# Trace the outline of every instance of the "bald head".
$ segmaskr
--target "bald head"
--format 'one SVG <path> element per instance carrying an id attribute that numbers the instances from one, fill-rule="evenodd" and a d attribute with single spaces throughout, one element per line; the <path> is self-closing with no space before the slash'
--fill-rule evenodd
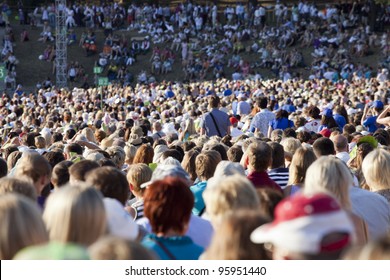
<path id="1" fill-rule="evenodd" d="M 344 135 L 340 134 L 333 137 L 332 140 L 333 141 L 336 152 L 336 153 L 343 152 L 348 152 L 348 140 Z"/>

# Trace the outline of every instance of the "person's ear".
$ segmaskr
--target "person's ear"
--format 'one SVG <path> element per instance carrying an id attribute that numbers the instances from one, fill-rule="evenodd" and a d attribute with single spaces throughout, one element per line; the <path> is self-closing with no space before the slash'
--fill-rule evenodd
<path id="1" fill-rule="evenodd" d="M 129 187 L 131 192 L 135 191 L 134 190 L 134 187 L 130 182 Z"/>

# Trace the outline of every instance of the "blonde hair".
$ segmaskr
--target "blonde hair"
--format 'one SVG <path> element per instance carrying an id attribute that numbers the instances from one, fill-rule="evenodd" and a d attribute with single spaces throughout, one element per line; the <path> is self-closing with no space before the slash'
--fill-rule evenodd
<path id="1" fill-rule="evenodd" d="M 136 242 L 122 239 L 117 237 L 111 236 L 107 236 L 100 239 L 95 243 L 89 247 L 89 252 L 92 260 L 154 260 L 156 259 L 152 252 L 148 250 L 140 244 Z"/>
<path id="2" fill-rule="evenodd" d="M 30 200 L 20 195 L 8 193 L 0 196 L 0 227 L 1 231 L 0 238 L 0 259 L 4 260 L 7 259 L 12 259 L 17 252 L 25 247 L 44 243 L 48 241 L 48 235 L 46 231 L 45 226 L 42 220 L 41 214 L 37 205 Z"/>
<path id="3" fill-rule="evenodd" d="M 331 156 L 322 156 L 315 161 L 308 169 L 306 173 L 306 178 L 304 184 L 304 194 L 311 194 L 319 192 L 325 192 L 334 196 L 340 203 L 343 208 L 349 210 L 351 206 L 349 194 L 349 189 L 353 183 L 353 178 L 351 173 L 347 166 L 342 161 L 335 157 Z"/>
<path id="4" fill-rule="evenodd" d="M 22 195 L 30 199 L 35 202 L 37 198 L 37 195 L 36 190 L 31 180 L 27 177 L 16 178 L 10 177 L 4 177 L 0 179 L 0 195 L 2 195 L 8 193 L 17 193 Z"/>
<path id="5" fill-rule="evenodd" d="M 126 157 L 125 158 L 125 162 L 128 164 L 132 164 L 136 153 L 138 148 L 133 145 L 126 143 L 125 147 L 124 148 L 125 153 Z"/>
<path id="6" fill-rule="evenodd" d="M 217 260 L 267 260 L 268 258 L 263 244 L 255 244 L 250 241 L 250 234 L 257 228 L 268 221 L 257 211 L 253 210 L 240 210 L 234 213 L 230 213 L 222 220 L 221 225 L 217 227 L 210 245 L 204 254 L 202 259 Z"/>
<path id="7" fill-rule="evenodd" d="M 239 174 L 220 178 L 215 177 L 209 180 L 207 187 L 203 194 L 207 212 L 213 222 L 214 226 L 219 223 L 223 216 L 231 212 L 233 212 L 239 209 L 259 209 L 260 203 L 254 187 L 250 181 L 245 177 Z"/>
<path id="8" fill-rule="evenodd" d="M 88 127 L 87 127 L 82 130 L 82 135 L 84 135 L 90 143 L 91 142 L 96 143 L 96 140 L 95 135 L 92 129 Z"/>
<path id="9" fill-rule="evenodd" d="M 367 183 L 371 191 L 377 191 L 385 189 L 390 189 L 390 153 L 382 149 L 376 149 L 368 154 L 363 161 L 362 168 L 363 174 Z"/>
<path id="10" fill-rule="evenodd" d="M 316 160 L 316 156 L 312 150 L 305 147 L 300 147 L 302 148 L 298 148 L 293 157 L 289 169 L 289 178 L 288 183 L 289 185 L 293 185 L 302 184 L 305 180 L 306 172 L 312 163 Z"/>
<path id="11" fill-rule="evenodd" d="M 280 144 L 283 146 L 285 153 L 289 154 L 292 157 L 295 153 L 299 147 L 300 148 L 302 146 L 300 141 L 297 139 L 290 137 L 289 137 L 281 140 Z"/>
<path id="12" fill-rule="evenodd" d="M 147 182 L 151 180 L 152 174 L 153 173 L 151 169 L 150 169 L 148 165 L 141 163 L 137 164 L 134 164 L 129 167 L 127 174 L 127 179 L 128 183 L 132 185 L 135 192 L 139 194 L 143 194 L 144 190 L 146 190 L 140 187 L 142 184 Z"/>
<path id="13" fill-rule="evenodd" d="M 106 214 L 101 194 L 95 189 L 82 184 L 76 185 L 67 185 L 57 190 L 49 196 L 43 215 L 43 217 L 50 235 L 51 240 L 62 242 L 71 242 L 89 246 L 106 232 Z"/>
<path id="14" fill-rule="evenodd" d="M 46 176 L 50 177 L 51 173 L 51 167 L 48 161 L 42 156 L 37 153 L 33 152 L 25 152 L 19 160 L 16 166 L 14 174 L 15 177 L 20 176 L 26 176 L 32 179 L 35 185 L 42 176 Z"/>
<path id="15" fill-rule="evenodd" d="M 44 149 L 46 146 L 46 142 L 45 138 L 41 136 L 37 136 L 36 138 L 35 136 L 35 144 L 36 148 L 40 149 Z"/>

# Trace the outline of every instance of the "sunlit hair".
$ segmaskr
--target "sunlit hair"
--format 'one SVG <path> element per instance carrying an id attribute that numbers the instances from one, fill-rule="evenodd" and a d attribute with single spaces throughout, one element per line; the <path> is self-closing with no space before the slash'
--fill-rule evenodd
<path id="1" fill-rule="evenodd" d="M 265 251 L 263 244 L 255 244 L 250 241 L 250 234 L 258 227 L 267 222 L 267 221 L 258 211 L 252 210 L 240 210 L 236 212 L 230 213 L 223 218 L 219 226 L 215 230 L 214 236 L 208 249 L 204 254 L 203 259 L 216 260 L 265 260 L 269 259 Z"/>
<path id="2" fill-rule="evenodd" d="M 47 201 L 43 216 L 51 240 L 61 242 L 71 242 L 81 244 L 87 246 L 95 242 L 99 237 L 103 235 L 106 230 L 106 214 L 102 199 L 102 195 L 95 189 L 82 184 L 75 185 L 67 185 L 59 189 L 51 194 Z"/>
<path id="3" fill-rule="evenodd" d="M 133 164 L 140 163 L 149 164 L 153 162 L 154 152 L 153 147 L 147 144 L 144 144 L 140 147 L 139 147 L 135 155 L 133 162 Z"/>
<path id="4" fill-rule="evenodd" d="M 46 231 L 44 223 L 43 223 L 40 211 L 37 205 L 29 199 L 20 195 L 8 193 L 0 196 L 0 227 L 1 231 L 0 238 L 0 259 L 5 260 L 12 259 L 17 252 L 25 247 L 45 243 L 48 241 L 48 235 Z"/>
<path id="5" fill-rule="evenodd" d="M 195 181 L 197 177 L 196 170 L 196 163 L 195 165 L 196 158 L 199 154 L 199 151 L 198 151 L 194 149 L 185 153 L 181 165 L 186 172 L 190 175 L 190 179 L 193 181 Z"/>
<path id="6" fill-rule="evenodd" d="M 382 149 L 376 149 L 371 152 L 364 158 L 362 166 L 362 171 L 367 183 L 371 190 L 376 191 L 386 189 L 390 189 L 390 153 Z"/>
<path id="7" fill-rule="evenodd" d="M 250 181 L 245 177 L 241 175 L 235 175 L 231 176 L 216 178 L 209 179 L 207 187 L 203 194 L 207 212 L 214 226 L 217 225 L 224 215 L 240 209 L 259 209 L 259 200 L 254 187 Z"/>
<path id="8" fill-rule="evenodd" d="M 303 147 L 299 148 L 298 148 L 293 157 L 292 160 L 291 164 L 289 168 L 289 179 L 288 183 L 289 185 L 293 185 L 302 184 L 305 180 L 306 172 L 307 170 L 310 166 L 316 159 L 314 152 L 310 149 Z"/>
<path id="9" fill-rule="evenodd" d="M 15 177 L 4 177 L 0 179 L 0 195 L 3 195 L 7 193 L 16 193 L 24 196 L 30 199 L 35 202 L 36 202 L 37 196 L 36 190 L 33 185 L 32 180 L 27 177 L 13 178 Z"/>
<path id="10" fill-rule="evenodd" d="M 139 195 L 143 195 L 143 194 L 146 189 L 147 188 L 141 188 L 141 185 L 151 180 L 152 174 L 153 173 L 151 169 L 146 164 L 140 163 L 138 164 L 132 164 L 129 168 L 127 172 L 127 179 L 128 183 L 132 185 L 133 189 L 133 191 L 137 193 Z"/>
<path id="11" fill-rule="evenodd" d="M 323 156 L 316 160 L 307 170 L 304 185 L 304 194 L 311 194 L 321 192 L 325 192 L 330 194 L 336 198 L 344 209 L 350 209 L 351 206 L 349 194 L 349 188 L 352 187 L 353 182 L 353 178 L 351 173 L 347 166 L 338 158 L 330 156 Z"/>

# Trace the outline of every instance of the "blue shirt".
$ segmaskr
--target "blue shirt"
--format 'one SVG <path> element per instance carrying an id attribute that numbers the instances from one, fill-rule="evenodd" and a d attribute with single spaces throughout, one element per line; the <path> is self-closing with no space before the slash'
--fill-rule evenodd
<path id="1" fill-rule="evenodd" d="M 293 127 L 293 123 L 292 121 L 287 119 L 288 118 L 283 118 L 279 119 L 275 119 L 271 121 L 270 121 L 269 125 L 271 126 L 273 130 L 280 129 L 284 130 L 285 129 L 291 127 Z"/>
<path id="2" fill-rule="evenodd" d="M 203 252 L 204 250 L 203 248 L 193 243 L 192 239 L 187 236 L 159 237 L 154 234 L 150 234 L 145 236 L 141 243 L 145 247 L 155 252 L 161 260 L 169 260 L 173 259 L 180 260 L 197 260 Z M 165 250 L 158 243 L 160 243 L 167 249 Z M 167 250 L 172 256 L 165 252 Z"/>
<path id="3" fill-rule="evenodd" d="M 368 128 L 368 132 L 373 133 L 379 128 L 383 128 L 385 126 L 379 125 L 376 122 L 377 116 L 371 116 L 367 118 L 366 119 L 363 123 L 363 126 Z"/>
<path id="4" fill-rule="evenodd" d="M 204 212 L 205 204 L 202 196 L 205 189 L 207 185 L 207 181 L 202 181 L 204 182 L 200 182 L 190 187 L 190 190 L 193 192 L 195 200 L 194 207 L 192 211 L 193 214 L 199 216 L 203 213 L 200 212 Z"/>

